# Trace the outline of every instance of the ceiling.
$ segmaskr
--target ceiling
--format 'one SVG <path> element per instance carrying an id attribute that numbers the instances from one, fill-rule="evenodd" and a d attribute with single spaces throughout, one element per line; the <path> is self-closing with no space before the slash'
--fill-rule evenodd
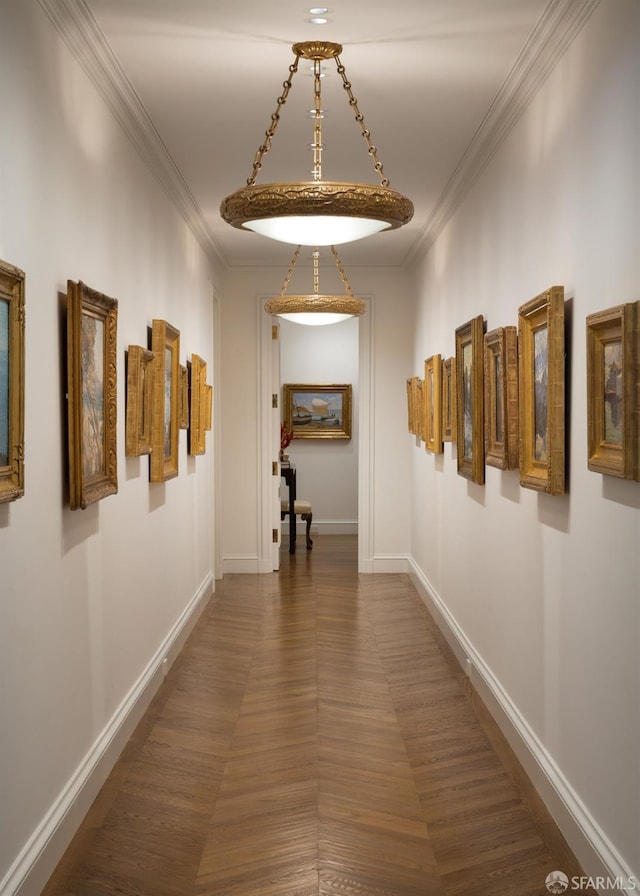
<path id="1" fill-rule="evenodd" d="M 490 156 L 535 83 L 544 73 L 544 62 L 569 28 L 569 11 L 583 4 L 578 0 L 490 0 L 330 0 L 328 25 L 309 24 L 309 6 L 298 0 L 66 0 L 96 48 L 111 59 L 112 78 L 153 141 L 181 196 L 177 199 L 199 225 L 201 241 L 227 265 L 275 265 L 287 267 L 293 248 L 229 226 L 218 215 L 221 199 L 245 185 L 294 57 L 291 44 L 319 38 L 343 44 L 341 59 L 391 186 L 414 201 L 415 214 L 408 226 L 339 248 L 344 265 L 405 265 L 432 239 Z M 323 86 L 323 179 L 379 183 L 333 60 L 329 60 Z M 312 124 L 306 113 L 313 105 L 313 81 L 301 63 L 257 183 L 310 179 Z"/>

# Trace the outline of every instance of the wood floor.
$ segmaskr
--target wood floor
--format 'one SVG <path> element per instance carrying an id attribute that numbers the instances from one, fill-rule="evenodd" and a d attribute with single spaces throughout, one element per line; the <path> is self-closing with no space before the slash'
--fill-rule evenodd
<path id="1" fill-rule="evenodd" d="M 355 537 L 318 535 L 310 553 L 300 546 L 294 558 L 283 552 L 281 572 L 270 575 L 226 575 L 215 595 L 42 896 L 397 896 L 545 896 L 545 878 L 553 869 L 579 875 L 579 868 L 482 706 L 475 700 L 406 575 L 358 576 Z"/>

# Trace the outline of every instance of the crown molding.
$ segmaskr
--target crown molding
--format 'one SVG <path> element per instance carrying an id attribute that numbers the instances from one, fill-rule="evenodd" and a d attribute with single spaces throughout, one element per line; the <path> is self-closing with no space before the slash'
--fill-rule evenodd
<path id="1" fill-rule="evenodd" d="M 84 0 L 37 0 L 72 53 L 101 95 L 130 140 L 155 176 L 187 224 L 209 258 L 217 264 L 228 267 L 220 248 L 213 238 L 206 224 L 200 208 L 154 125 L 141 100 L 110 47 L 99 25 Z"/>
<path id="2" fill-rule="evenodd" d="M 549 75 L 598 5 L 601 0 L 550 0 L 539 21 L 469 144 L 433 209 L 422 235 L 405 260 L 405 265 L 409 266 L 426 255 L 440 233 L 491 160 Z"/>

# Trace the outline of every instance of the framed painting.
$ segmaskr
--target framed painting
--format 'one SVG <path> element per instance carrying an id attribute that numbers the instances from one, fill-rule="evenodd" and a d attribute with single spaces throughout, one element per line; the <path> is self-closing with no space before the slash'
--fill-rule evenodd
<path id="1" fill-rule="evenodd" d="M 484 348 L 485 463 L 504 470 L 518 469 L 519 464 L 518 397 L 517 327 L 513 326 L 493 330 L 484 336 Z"/>
<path id="2" fill-rule="evenodd" d="M 117 492 L 117 368 L 116 357 L 117 329 L 117 300 L 92 289 L 81 282 L 68 281 L 67 290 L 68 435 L 69 445 L 69 493 L 71 509 L 84 509 L 91 504 Z"/>
<path id="3" fill-rule="evenodd" d="M 207 364 L 200 356 L 192 353 L 190 369 L 190 417 L 189 440 L 189 454 L 195 456 L 204 454 L 206 450 L 206 441 L 205 434 L 207 427 L 207 386 L 206 382 Z"/>
<path id="4" fill-rule="evenodd" d="M 283 384 L 285 423 L 288 429 L 293 428 L 295 439 L 350 439 L 352 428 L 352 388 L 351 384 L 325 385 Z"/>
<path id="5" fill-rule="evenodd" d="M 10 502 L 24 496 L 24 425 L 25 381 L 25 273 L 8 263 L 0 261 L 0 503 Z"/>
<path id="6" fill-rule="evenodd" d="M 483 381 L 484 363 L 483 354 L 484 318 L 480 315 L 455 330 L 456 352 L 455 356 L 456 366 L 456 403 L 457 419 L 456 423 L 457 463 L 458 473 L 468 479 L 482 485 L 485 479 L 484 448 L 484 392 Z"/>
<path id="7" fill-rule="evenodd" d="M 179 365 L 179 429 L 189 429 L 189 373 L 187 365 Z"/>
<path id="8" fill-rule="evenodd" d="M 639 443 L 640 405 L 640 302 L 623 304 L 588 316 L 586 320 L 587 332 L 587 400 L 588 470 L 627 479 L 640 479 Z"/>
<path id="9" fill-rule="evenodd" d="M 428 358 L 425 362 L 424 378 L 425 434 L 425 449 L 437 453 L 442 453 L 443 449 L 442 424 L 442 356 L 438 354 Z"/>
<path id="10" fill-rule="evenodd" d="M 564 329 L 564 287 L 554 286 L 520 307 L 518 313 L 519 369 L 519 412 L 520 428 L 519 451 L 520 485 L 556 496 L 565 492 L 565 352 Z"/>
<path id="11" fill-rule="evenodd" d="M 150 454 L 152 449 L 151 429 L 152 415 L 153 353 L 139 345 L 129 345 L 126 362 L 127 370 L 126 417 L 125 436 L 125 456 L 140 456 Z"/>
<path id="12" fill-rule="evenodd" d="M 455 442 L 457 429 L 456 424 L 456 405 L 455 382 L 455 358 L 451 357 L 443 361 L 442 366 L 442 434 L 444 442 Z"/>
<path id="13" fill-rule="evenodd" d="M 180 380 L 179 367 L 180 332 L 164 320 L 154 319 L 152 323 L 151 348 L 153 355 L 152 445 L 150 460 L 150 482 L 163 482 L 178 476 L 179 393 Z"/>

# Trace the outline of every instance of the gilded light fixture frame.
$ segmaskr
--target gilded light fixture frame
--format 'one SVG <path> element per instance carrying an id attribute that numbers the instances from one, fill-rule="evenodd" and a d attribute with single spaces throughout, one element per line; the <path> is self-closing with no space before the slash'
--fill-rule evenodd
<path id="1" fill-rule="evenodd" d="M 327 314 L 338 314 L 346 317 L 363 315 L 366 310 L 366 303 L 361 299 L 354 296 L 335 247 L 330 247 L 345 290 L 345 296 L 319 294 L 319 251 L 317 247 L 313 250 L 313 265 L 314 293 L 307 295 L 287 295 L 286 292 L 299 256 L 301 247 L 299 244 L 296 249 L 278 297 L 267 301 L 264 307 L 268 314 L 275 315 L 306 314 L 310 313 Z"/>
<path id="2" fill-rule="evenodd" d="M 86 509 L 89 505 L 118 492 L 117 465 L 117 366 L 116 359 L 117 323 L 117 300 L 98 292 L 82 283 L 69 280 L 67 286 L 67 333 L 69 484 L 70 509 Z"/>
<path id="3" fill-rule="evenodd" d="M 6 305 L 6 333 L 7 353 L 5 357 L 6 393 L 7 403 L 2 412 L 4 416 L 3 424 L 6 428 L 6 457 L 0 457 L 0 503 L 10 502 L 24 496 L 24 426 L 25 404 L 25 275 L 23 271 L 5 262 L 0 261 L 0 302 Z"/>
<path id="4" fill-rule="evenodd" d="M 413 205 L 407 197 L 391 189 L 363 118 L 339 57 L 343 49 L 341 44 L 323 41 L 295 43 L 292 47 L 296 60 L 289 68 L 289 76 L 283 84 L 283 92 L 279 98 L 263 143 L 256 152 L 251 175 L 247 179 L 247 185 L 224 199 L 220 208 L 221 217 L 235 228 L 250 229 L 247 223 L 273 218 L 296 217 L 340 217 L 368 219 L 385 222 L 381 229 L 396 229 L 409 222 L 413 215 Z M 320 92 L 321 61 L 334 59 L 363 137 L 380 178 L 379 185 L 322 180 L 321 156 L 322 150 Z M 269 151 L 280 117 L 280 111 L 286 101 L 301 58 L 312 61 L 314 66 L 314 168 L 312 181 L 259 185 L 255 183 L 265 153 Z M 336 239 L 335 235 L 326 244 L 349 241 Z M 304 245 L 323 244 L 315 238 Z M 297 238 L 284 241 L 297 242 L 302 241 Z"/>
<path id="5" fill-rule="evenodd" d="M 562 495 L 565 490 L 565 380 L 564 287 L 553 286 L 520 307 L 518 311 L 519 373 L 519 461 L 521 486 L 554 495 Z"/>

